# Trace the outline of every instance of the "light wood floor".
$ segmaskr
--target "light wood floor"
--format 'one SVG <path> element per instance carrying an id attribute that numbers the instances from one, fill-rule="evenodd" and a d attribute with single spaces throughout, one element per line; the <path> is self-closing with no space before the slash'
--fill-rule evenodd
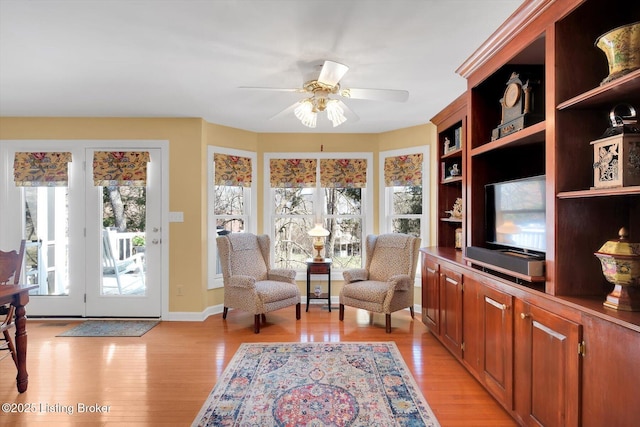
<path id="1" fill-rule="evenodd" d="M 303 308 L 301 321 L 295 321 L 295 309 L 291 307 L 267 315 L 267 323 L 258 335 L 253 333 L 253 317 L 238 311 L 230 311 L 226 321 L 219 315 L 212 316 L 203 322 L 162 322 L 142 337 L 98 338 L 55 337 L 82 320 L 27 320 L 29 388 L 23 395 L 17 392 L 15 382 L 15 367 L 10 359 L 0 360 L 0 403 L 28 404 L 36 413 L 6 413 L 0 410 L 0 426 L 115 426 L 188 426 L 193 420 L 224 369 L 242 342 L 395 341 L 415 379 L 442 426 L 512 426 L 516 424 L 476 381 L 427 330 L 417 317 L 413 322 L 407 310 L 392 314 L 393 333 L 387 335 L 384 330 L 384 315 L 374 315 L 371 325 L 368 313 L 347 307 L 344 322 L 339 322 L 337 308 L 330 313 L 318 305 L 312 305 L 307 314 Z M 108 413 L 78 413 L 79 403 L 85 409 L 108 406 Z M 72 414 L 65 413 L 69 408 L 74 409 Z"/>

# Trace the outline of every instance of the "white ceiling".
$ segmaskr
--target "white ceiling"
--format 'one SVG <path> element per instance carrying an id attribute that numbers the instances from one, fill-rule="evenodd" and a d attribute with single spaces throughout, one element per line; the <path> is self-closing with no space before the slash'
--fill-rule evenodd
<path id="1" fill-rule="evenodd" d="M 423 124 L 466 89 L 466 81 L 454 72 L 523 1 L 519 0 L 129 0 L 0 0 L 0 116 L 148 117 L 200 117 L 209 122 L 257 132 L 308 132 L 375 133 Z M 344 102 L 360 117 L 333 129 L 325 116 L 319 117 L 317 129 L 305 128 L 292 114 L 276 119 L 270 118 L 305 96 L 298 93 L 247 90 L 239 87 L 250 86 L 295 88 L 302 86 L 304 74 L 327 58 L 351 67 L 341 82 L 342 87 L 400 89 L 409 91 L 409 101 L 402 103 L 348 99 Z"/>

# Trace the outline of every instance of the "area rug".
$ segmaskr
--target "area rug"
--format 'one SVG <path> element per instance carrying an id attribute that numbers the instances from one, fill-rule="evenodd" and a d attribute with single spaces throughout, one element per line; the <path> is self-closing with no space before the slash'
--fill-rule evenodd
<path id="1" fill-rule="evenodd" d="M 136 320 L 89 320 L 80 324 L 73 328 L 58 335 L 60 337 L 140 337 L 157 325 L 160 321 Z"/>
<path id="2" fill-rule="evenodd" d="M 370 342 L 366 343 L 270 343 L 242 344 L 223 373 L 193 422 L 192 426 L 412 426 L 440 426 L 416 384 L 394 342 Z"/>

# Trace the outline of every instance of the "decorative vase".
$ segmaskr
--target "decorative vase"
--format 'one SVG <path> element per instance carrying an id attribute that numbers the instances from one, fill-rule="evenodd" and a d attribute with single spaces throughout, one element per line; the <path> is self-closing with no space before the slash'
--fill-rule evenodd
<path id="1" fill-rule="evenodd" d="M 640 21 L 630 24 L 618 27 L 602 35 L 596 40 L 595 45 L 605 53 L 608 62 L 609 70 L 609 74 L 600 84 L 604 84 L 623 76 L 639 68 L 640 68 Z"/>
<path id="2" fill-rule="evenodd" d="M 594 255 L 600 260 L 603 274 L 607 281 L 614 284 L 614 289 L 607 296 L 603 305 L 606 307 L 626 311 L 640 311 L 640 243 L 632 243 L 628 242 L 628 233 L 625 228 L 621 228 L 619 232 L 620 239 L 616 240 L 609 240 Z"/>

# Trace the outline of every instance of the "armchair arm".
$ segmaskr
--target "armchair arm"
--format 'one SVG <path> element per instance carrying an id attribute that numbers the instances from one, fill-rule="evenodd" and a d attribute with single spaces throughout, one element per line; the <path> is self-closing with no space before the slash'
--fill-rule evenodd
<path id="1" fill-rule="evenodd" d="M 368 270 L 361 268 L 354 268 L 356 269 L 351 269 L 343 271 L 343 276 L 346 284 L 358 281 L 368 280 Z"/>
<path id="2" fill-rule="evenodd" d="M 251 289 L 255 288 L 255 284 L 256 280 L 253 277 L 245 275 L 235 275 L 230 277 L 228 285 L 231 287 L 235 287 L 242 288 Z"/>
<path id="3" fill-rule="evenodd" d="M 279 281 L 284 282 L 291 282 L 295 279 L 296 273 L 294 270 L 289 269 L 275 268 L 276 269 L 271 269 L 268 273 L 269 280 Z"/>
<path id="4" fill-rule="evenodd" d="M 397 274 L 399 275 L 394 275 L 390 277 L 387 281 L 395 290 L 409 290 L 413 284 L 410 276 L 405 274 Z"/>

